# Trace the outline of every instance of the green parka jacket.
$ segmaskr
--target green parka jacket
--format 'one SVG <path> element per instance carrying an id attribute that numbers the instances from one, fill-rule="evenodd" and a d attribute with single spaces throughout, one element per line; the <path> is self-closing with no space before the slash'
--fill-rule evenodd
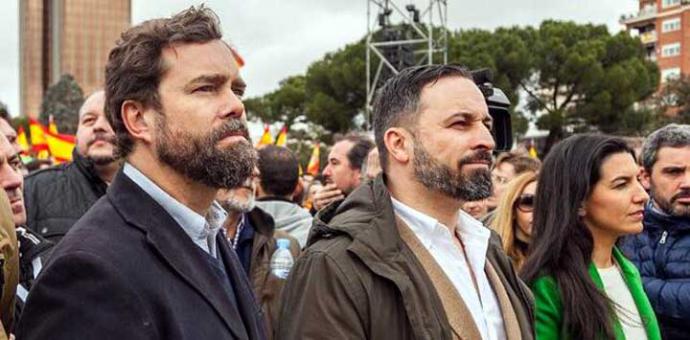
<path id="1" fill-rule="evenodd" d="M 395 224 L 395 217 L 389 192 L 381 175 L 374 180 L 361 186 L 340 203 L 335 203 L 320 211 L 315 220 L 306 250 L 295 264 L 283 292 L 283 301 L 277 335 L 281 339 L 452 339 L 451 328 L 433 284 L 415 256 L 401 239 Z M 493 232 L 487 254 L 506 290 L 518 318 L 522 339 L 533 339 L 533 300 L 528 288 L 518 278 L 509 259 L 503 251 L 499 237 Z"/>

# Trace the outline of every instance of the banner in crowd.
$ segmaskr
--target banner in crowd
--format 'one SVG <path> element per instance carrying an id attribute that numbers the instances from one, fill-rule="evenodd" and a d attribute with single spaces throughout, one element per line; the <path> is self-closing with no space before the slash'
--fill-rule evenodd
<path id="1" fill-rule="evenodd" d="M 21 148 L 21 154 L 25 156 L 28 155 L 31 148 L 30 147 L 26 133 L 23 127 L 21 125 L 17 131 L 17 142 Z"/>
<path id="2" fill-rule="evenodd" d="M 320 143 L 316 142 L 313 147 L 312 154 L 309 161 L 307 168 L 307 173 L 313 175 L 311 176 L 316 176 L 319 174 L 320 168 Z"/>
<path id="3" fill-rule="evenodd" d="M 57 125 L 51 120 L 47 128 L 31 117 L 29 120 L 29 132 L 31 143 L 31 149 L 34 153 L 37 159 L 52 159 L 54 163 L 60 163 L 67 162 L 72 160 L 72 151 L 76 144 L 76 139 L 74 135 L 61 134 L 58 132 Z M 20 139 L 20 132 L 23 136 L 24 142 L 28 145 L 23 129 L 18 130 L 18 142 L 22 145 Z"/>
<path id="4" fill-rule="evenodd" d="M 270 145 L 274 143 L 273 137 L 270 132 L 269 126 L 268 124 L 264 124 L 264 131 L 257 145 L 257 147 L 265 145 Z"/>
<path id="5" fill-rule="evenodd" d="M 287 146 L 287 126 L 283 126 L 283 127 L 279 133 L 275 143 L 276 146 L 285 147 Z"/>

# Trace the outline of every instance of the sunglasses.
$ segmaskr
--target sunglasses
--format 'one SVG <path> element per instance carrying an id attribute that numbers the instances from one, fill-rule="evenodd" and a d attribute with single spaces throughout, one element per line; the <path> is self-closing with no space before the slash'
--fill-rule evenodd
<path id="1" fill-rule="evenodd" d="M 534 207 L 534 195 L 530 194 L 522 194 L 518 199 L 515 204 L 518 210 L 519 210 L 526 213 L 532 212 Z"/>

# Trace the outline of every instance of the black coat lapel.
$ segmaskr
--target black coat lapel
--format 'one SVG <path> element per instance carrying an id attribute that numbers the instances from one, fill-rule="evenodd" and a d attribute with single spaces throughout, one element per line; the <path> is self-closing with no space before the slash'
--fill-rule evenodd
<path id="1" fill-rule="evenodd" d="M 198 247 L 184 231 L 180 225 L 161 206 L 126 175 L 119 171 L 109 189 L 107 196 L 115 208 L 127 223 L 145 232 L 147 240 L 168 264 L 214 308 L 218 315 L 225 323 L 235 338 L 240 338 L 237 333 L 237 329 L 241 329 L 241 320 L 233 319 L 232 301 L 218 280 L 218 276 L 214 274 L 206 261 L 194 247 Z"/>

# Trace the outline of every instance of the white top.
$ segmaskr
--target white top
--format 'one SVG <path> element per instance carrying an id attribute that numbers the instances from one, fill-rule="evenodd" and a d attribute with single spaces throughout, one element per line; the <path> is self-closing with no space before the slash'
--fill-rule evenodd
<path id="1" fill-rule="evenodd" d="M 393 207 L 396 214 L 408 225 L 420 242 L 430 253 L 453 284 L 470 312 L 475 323 L 483 339 L 491 340 L 498 339 L 506 339 L 503 319 L 498 301 L 485 273 L 485 265 L 490 233 L 480 222 L 461 210 L 459 212 L 458 224 L 455 229 L 457 236 L 463 241 L 469 262 L 469 267 L 461 248 L 454 243 L 450 230 L 432 217 L 424 214 L 392 198 Z M 476 290 L 469 269 L 470 265 L 475 275 L 480 294 Z"/>
<path id="2" fill-rule="evenodd" d="M 626 339 L 644 340 L 647 339 L 646 331 L 642 322 L 636 305 L 630 292 L 617 265 L 606 268 L 597 268 L 599 274 L 603 283 L 605 293 L 614 304 L 616 315 L 619 320 Z"/>

